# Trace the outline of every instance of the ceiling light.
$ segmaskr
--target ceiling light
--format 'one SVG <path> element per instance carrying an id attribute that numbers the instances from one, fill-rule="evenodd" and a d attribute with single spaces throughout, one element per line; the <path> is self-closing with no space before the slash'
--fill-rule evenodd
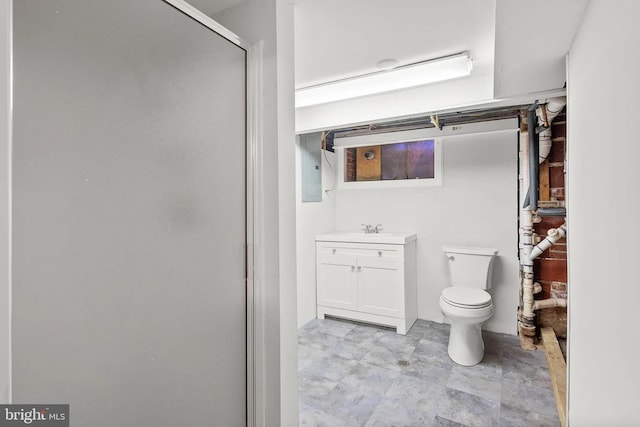
<path id="1" fill-rule="evenodd" d="M 380 70 L 390 70 L 396 67 L 398 63 L 399 62 L 395 59 L 391 58 L 386 58 L 388 59 L 383 59 L 378 62 L 377 61 L 376 67 Z"/>
<path id="2" fill-rule="evenodd" d="M 296 107 L 303 107 L 385 92 L 417 86 L 467 76 L 471 73 L 472 64 L 469 52 L 464 52 L 459 54 L 411 64 L 395 68 L 388 71 L 382 71 L 355 77 L 303 88 L 297 89 L 295 101 Z"/>

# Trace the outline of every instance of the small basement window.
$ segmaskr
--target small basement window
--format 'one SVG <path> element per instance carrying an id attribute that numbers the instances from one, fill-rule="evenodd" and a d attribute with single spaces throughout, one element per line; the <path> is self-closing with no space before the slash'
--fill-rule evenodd
<path id="1" fill-rule="evenodd" d="M 441 141 L 438 137 L 427 139 L 343 148 L 340 163 L 343 167 L 341 173 L 343 178 L 340 187 L 345 188 L 371 188 L 428 186 L 441 185 Z"/>

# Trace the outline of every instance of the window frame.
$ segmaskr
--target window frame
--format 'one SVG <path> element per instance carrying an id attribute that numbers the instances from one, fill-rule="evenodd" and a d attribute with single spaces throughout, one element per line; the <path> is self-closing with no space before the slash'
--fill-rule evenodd
<path id="1" fill-rule="evenodd" d="M 339 190 L 370 189 L 399 188 L 415 188 L 441 186 L 443 185 L 443 138 L 430 136 L 402 138 L 402 135 L 389 135 L 387 140 L 383 140 L 375 142 L 348 144 L 334 147 L 337 157 L 337 185 Z M 405 179 L 393 180 L 351 181 L 345 181 L 345 149 L 350 148 L 368 146 L 379 146 L 393 144 L 416 142 L 427 140 L 434 140 L 434 178 L 428 178 Z"/>

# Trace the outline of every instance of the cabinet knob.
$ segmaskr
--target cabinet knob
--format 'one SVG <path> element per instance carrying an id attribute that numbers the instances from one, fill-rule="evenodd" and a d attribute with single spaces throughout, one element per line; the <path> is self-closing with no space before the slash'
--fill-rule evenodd
<path id="1" fill-rule="evenodd" d="M 358 272 L 362 271 L 362 266 L 358 266 L 357 268 Z"/>
<path id="2" fill-rule="evenodd" d="M 332 249 L 332 253 L 335 254 L 336 253 L 336 249 L 334 249 L 336 248 Z"/>
<path id="3" fill-rule="evenodd" d="M 351 269 L 352 272 L 355 271 L 355 265 L 354 267 L 352 264 Z"/>
<path id="4" fill-rule="evenodd" d="M 382 251 L 378 251 L 379 258 L 380 257 L 382 256 Z"/>

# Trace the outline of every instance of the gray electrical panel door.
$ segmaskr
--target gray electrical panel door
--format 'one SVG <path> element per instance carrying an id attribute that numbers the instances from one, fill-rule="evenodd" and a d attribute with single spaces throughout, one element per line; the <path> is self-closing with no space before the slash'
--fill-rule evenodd
<path id="1" fill-rule="evenodd" d="M 244 253 L 246 240 L 245 157 L 246 52 L 161 0 L 14 0 L 13 269 L 13 401 L 21 403 L 69 403 L 72 427 L 242 426 L 246 424 L 246 302 Z"/>
<path id="2" fill-rule="evenodd" d="M 304 134 L 299 136 L 301 161 L 301 198 L 302 202 L 322 202 L 322 184 L 321 137 L 322 133 L 313 133 L 311 134 Z"/>

